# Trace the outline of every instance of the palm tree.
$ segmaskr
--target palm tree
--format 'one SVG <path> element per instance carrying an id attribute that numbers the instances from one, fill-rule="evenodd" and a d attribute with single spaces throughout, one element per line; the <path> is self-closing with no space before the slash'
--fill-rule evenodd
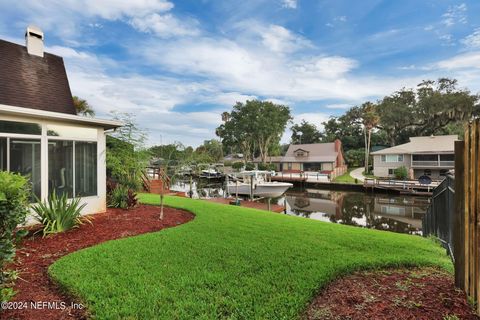
<path id="1" fill-rule="evenodd" d="M 88 103 L 87 101 L 76 96 L 72 96 L 73 100 L 74 106 L 78 115 L 91 116 L 92 118 L 95 114 L 95 112 L 92 108 Z"/>
<path id="2" fill-rule="evenodd" d="M 379 121 L 379 117 L 376 111 L 376 105 L 370 102 L 365 102 L 361 107 L 361 112 L 362 122 L 364 127 L 365 147 L 365 173 L 368 173 L 369 163 L 369 156 L 371 144 L 371 134 L 373 129 L 378 125 Z"/>

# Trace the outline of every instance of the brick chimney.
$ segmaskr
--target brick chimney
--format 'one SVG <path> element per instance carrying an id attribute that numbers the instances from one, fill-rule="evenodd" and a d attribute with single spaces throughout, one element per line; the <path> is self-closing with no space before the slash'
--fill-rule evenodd
<path id="1" fill-rule="evenodd" d="M 341 148 L 342 144 L 340 140 L 338 139 L 337 138 L 334 142 L 334 146 L 335 152 L 341 152 Z"/>

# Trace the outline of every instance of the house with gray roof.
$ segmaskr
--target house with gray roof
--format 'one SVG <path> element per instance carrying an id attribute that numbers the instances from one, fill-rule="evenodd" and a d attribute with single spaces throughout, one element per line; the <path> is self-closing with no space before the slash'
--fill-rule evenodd
<path id="1" fill-rule="evenodd" d="M 457 135 L 451 135 L 435 136 L 410 137 L 410 142 L 385 149 L 370 153 L 373 157 L 373 165 L 374 175 L 380 177 L 394 177 L 394 170 L 403 166 L 407 168 L 409 172 L 409 178 L 413 179 L 417 179 L 421 176 L 425 175 L 429 176 L 433 179 L 440 179 L 447 174 L 448 171 L 454 169 L 454 142 L 459 139 Z"/>
<path id="2" fill-rule="evenodd" d="M 346 171 L 346 163 L 345 163 L 341 141 L 338 139 L 333 142 L 329 143 L 301 144 L 291 144 L 284 156 L 267 157 L 267 163 L 273 163 L 277 165 L 277 171 L 283 171 L 298 172 L 302 171 L 309 172 L 320 172 L 336 176 L 342 174 Z"/>

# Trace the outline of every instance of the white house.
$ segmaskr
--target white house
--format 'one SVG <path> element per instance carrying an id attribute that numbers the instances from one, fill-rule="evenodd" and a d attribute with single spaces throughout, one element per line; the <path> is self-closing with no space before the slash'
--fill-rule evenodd
<path id="1" fill-rule="evenodd" d="M 396 168 L 405 167 L 409 170 L 409 174 L 410 178 L 418 178 L 425 175 L 430 176 L 434 179 L 441 179 L 450 170 L 454 168 L 454 145 L 459 136 L 455 135 L 445 135 L 443 136 L 435 136 L 411 137 L 409 142 L 407 143 L 384 149 L 371 153 L 374 161 L 373 166 L 375 176 L 382 177 L 393 177 Z"/>
<path id="2" fill-rule="evenodd" d="M 75 109 L 62 57 L 44 52 L 44 35 L 38 28 L 28 27 L 25 35 L 26 46 L 15 44 L 0 39 L 0 170 L 16 172 L 30 177 L 33 194 L 45 201 L 51 193 L 66 194 L 70 197 L 81 197 L 86 206 L 82 213 L 98 213 L 106 210 L 106 146 L 105 132 L 121 126 L 119 121 L 102 120 L 77 115 Z"/>

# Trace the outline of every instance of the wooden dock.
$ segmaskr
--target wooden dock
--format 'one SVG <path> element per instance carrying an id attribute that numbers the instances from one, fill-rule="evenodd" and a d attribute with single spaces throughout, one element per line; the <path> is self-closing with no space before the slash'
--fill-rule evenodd
<path id="1" fill-rule="evenodd" d="M 240 200 L 240 206 L 243 207 L 251 208 L 268 211 L 268 205 L 269 204 L 256 201 L 254 201 Z M 219 203 L 228 205 L 234 202 L 235 202 L 235 198 L 212 198 L 210 199 L 203 199 L 210 202 L 212 202 Z M 283 213 L 285 209 L 285 207 L 280 205 L 275 204 L 271 204 L 271 209 L 270 211 L 278 213 Z"/>
<path id="2" fill-rule="evenodd" d="M 364 187 L 366 190 L 379 191 L 377 190 L 398 192 L 400 194 L 407 195 L 428 196 L 432 196 L 434 189 L 439 185 L 439 181 L 432 181 L 432 183 L 427 185 L 425 184 L 421 184 L 417 181 L 413 180 L 405 180 L 383 179 L 376 179 L 366 178 L 364 182 Z"/>

